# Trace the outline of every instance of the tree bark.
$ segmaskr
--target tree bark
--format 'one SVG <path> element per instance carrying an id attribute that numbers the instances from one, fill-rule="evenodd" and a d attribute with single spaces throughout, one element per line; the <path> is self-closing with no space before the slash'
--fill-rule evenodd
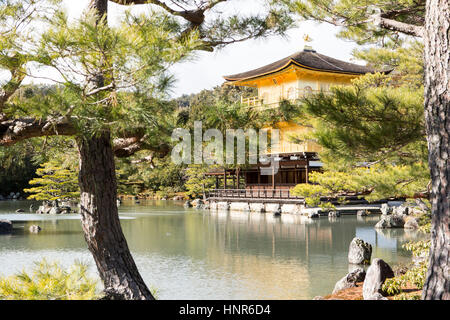
<path id="1" fill-rule="evenodd" d="M 109 129 L 103 129 L 98 136 L 80 136 L 77 140 L 80 164 L 79 177 L 81 213 L 82 226 L 87 244 L 95 260 L 100 277 L 103 281 L 107 299 L 141 300 L 155 300 L 140 274 L 129 249 L 120 224 L 117 205 L 117 187 L 114 154 Z M 108 0 L 91 0 L 89 6 L 97 11 L 98 20 L 107 17 Z M 104 87 L 105 72 L 100 68 L 91 81 L 93 89 Z"/>
<path id="2" fill-rule="evenodd" d="M 450 15 L 449 0 L 427 0 L 426 7 L 424 38 L 425 50 L 425 112 L 429 157 L 429 165 L 431 173 L 431 193 L 432 217 L 431 244 L 430 257 L 426 282 L 423 289 L 422 298 L 428 300 L 443 299 L 450 300 L 449 263 L 449 247 L 450 243 L 449 224 L 450 207 L 449 203 L 450 191 L 450 65 Z"/>
<path id="3" fill-rule="evenodd" d="M 153 300 L 154 298 L 141 277 L 130 252 L 120 224 L 117 205 L 117 188 L 114 158 L 109 132 L 105 132 L 99 137 L 80 138 L 77 140 L 80 160 L 79 182 L 81 195 L 81 218 L 85 239 L 96 263 L 101 278 L 105 287 L 106 299 L 130 299 L 139 300 L 148 299 Z"/>

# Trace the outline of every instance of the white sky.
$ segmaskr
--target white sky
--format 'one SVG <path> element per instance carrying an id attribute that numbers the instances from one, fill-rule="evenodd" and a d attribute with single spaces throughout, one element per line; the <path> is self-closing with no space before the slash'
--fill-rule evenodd
<path id="1" fill-rule="evenodd" d="M 220 51 L 199 53 L 194 61 L 186 62 L 175 66 L 171 69 L 177 80 L 172 91 L 172 96 L 177 97 L 183 94 L 196 93 L 204 89 L 209 89 L 224 82 L 222 76 L 246 71 L 257 68 L 283 58 L 303 49 L 304 44 L 303 37 L 307 33 L 313 40 L 310 44 L 318 52 L 335 58 L 351 62 L 351 52 L 357 46 L 353 43 L 334 37 L 338 31 L 336 27 L 326 24 L 319 24 L 312 22 L 301 22 L 298 28 L 289 30 L 287 40 L 280 37 L 270 37 L 263 40 L 251 40 L 230 45 Z M 222 7 L 229 13 L 238 11 L 242 14 L 258 11 L 264 9 L 260 0 L 233 0 L 229 3 L 222 3 Z M 63 0 L 70 17 L 78 17 L 87 5 L 89 0 Z M 129 7 L 125 7 L 110 3 L 109 8 L 109 14 L 112 19 Z M 146 10 L 145 6 L 134 6 L 135 11 Z"/>

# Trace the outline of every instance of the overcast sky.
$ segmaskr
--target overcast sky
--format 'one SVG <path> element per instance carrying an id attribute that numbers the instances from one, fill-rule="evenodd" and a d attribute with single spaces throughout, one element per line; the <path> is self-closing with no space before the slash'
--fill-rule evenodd
<path id="1" fill-rule="evenodd" d="M 203 89 L 209 89 L 224 82 L 222 76 L 247 71 L 281 59 L 303 49 L 304 44 L 303 37 L 307 33 L 314 41 L 310 43 L 317 52 L 339 59 L 351 62 L 351 52 L 356 47 L 354 43 L 342 40 L 334 36 L 339 31 L 336 27 L 326 24 L 319 24 L 311 22 L 301 22 L 299 27 L 288 32 L 288 38 L 272 37 L 262 40 L 250 40 L 245 42 L 233 44 L 217 52 L 200 52 L 194 61 L 176 65 L 172 70 L 177 80 L 172 91 L 172 96 L 177 97 L 183 94 L 197 93 Z M 238 12 L 242 14 L 264 10 L 261 0 L 233 0 L 229 3 L 224 3 L 219 9 L 226 13 Z M 88 3 L 88 0 L 65 0 L 64 2 L 70 16 L 75 18 L 79 16 Z M 110 4 L 108 13 L 113 20 L 121 14 L 126 7 Z M 147 10 L 144 6 L 133 6 L 135 11 Z"/>

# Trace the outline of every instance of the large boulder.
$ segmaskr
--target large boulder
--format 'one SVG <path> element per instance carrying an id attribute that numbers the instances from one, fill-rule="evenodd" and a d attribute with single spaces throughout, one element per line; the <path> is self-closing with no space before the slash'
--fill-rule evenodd
<path id="1" fill-rule="evenodd" d="M 393 210 L 394 209 L 387 204 L 388 203 L 383 203 L 381 206 L 380 210 L 381 210 L 382 215 L 388 215 L 392 214 Z"/>
<path id="2" fill-rule="evenodd" d="M 405 223 L 405 221 L 403 215 L 393 214 L 392 215 L 388 215 L 382 216 L 382 217 L 379 222 L 375 225 L 375 228 L 379 229 L 388 228 L 403 228 Z"/>
<path id="3" fill-rule="evenodd" d="M 0 234 L 10 234 L 12 232 L 13 226 L 11 221 L 7 220 L 0 220 Z"/>
<path id="4" fill-rule="evenodd" d="M 366 273 L 365 272 L 362 268 L 358 268 L 353 271 L 349 273 L 338 281 L 336 284 L 332 293 L 333 294 L 337 293 L 338 291 L 358 286 L 355 284 L 358 282 L 364 281 Z"/>
<path id="5" fill-rule="evenodd" d="M 369 264 L 372 252 L 372 246 L 368 243 L 363 241 L 362 239 L 355 237 L 350 244 L 349 249 L 348 258 L 348 262 L 352 264 Z"/>
<path id="6" fill-rule="evenodd" d="M 404 225 L 404 228 L 407 229 L 418 229 L 419 227 L 419 225 L 416 219 L 412 217 L 411 217 L 407 219 Z"/>
<path id="7" fill-rule="evenodd" d="M 364 300 L 384 300 L 382 295 L 382 291 L 381 289 L 383 284 L 387 278 L 394 278 L 394 273 L 390 266 L 385 262 L 381 259 L 375 258 L 377 259 L 373 259 L 372 263 L 369 268 L 368 268 L 363 286 L 363 296 Z"/>
<path id="8" fill-rule="evenodd" d="M 341 215 L 339 211 L 335 210 L 331 211 L 328 212 L 328 217 L 340 217 L 340 215 Z"/>
<path id="9" fill-rule="evenodd" d="M 394 208 L 393 212 L 394 214 L 403 215 L 408 215 L 409 213 L 409 207 L 404 204 L 399 206 L 398 206 Z"/>
<path id="10" fill-rule="evenodd" d="M 61 208 L 56 206 L 54 206 L 50 209 L 49 214 L 53 215 L 60 214 L 62 213 L 62 212 Z"/>

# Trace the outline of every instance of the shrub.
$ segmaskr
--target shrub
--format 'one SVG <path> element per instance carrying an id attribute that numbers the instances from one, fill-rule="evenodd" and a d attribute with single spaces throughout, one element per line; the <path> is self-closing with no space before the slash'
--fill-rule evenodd
<path id="1" fill-rule="evenodd" d="M 24 271 L 12 276 L 0 279 L 0 299 L 5 300 L 89 300 L 102 298 L 97 289 L 97 280 L 87 277 L 87 265 L 77 262 L 65 271 L 58 263 L 48 263 L 45 259 L 40 262 L 36 262 L 31 274 L 29 274 Z"/>

